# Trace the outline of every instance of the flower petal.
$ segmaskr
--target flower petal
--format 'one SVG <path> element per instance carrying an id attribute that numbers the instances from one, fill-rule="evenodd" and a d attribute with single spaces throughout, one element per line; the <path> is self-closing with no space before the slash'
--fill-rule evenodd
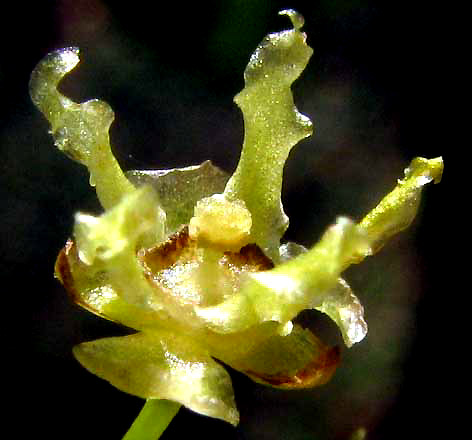
<path id="1" fill-rule="evenodd" d="M 148 242 L 158 242 L 163 239 L 163 213 L 158 206 L 156 197 L 151 187 L 144 187 L 134 191 L 122 199 L 119 204 L 99 217 L 95 217 L 82 214 L 77 214 L 74 231 L 79 259 L 91 268 L 89 277 L 93 277 L 93 273 L 98 271 L 105 274 L 109 283 L 117 294 L 127 302 L 145 308 L 160 308 L 156 295 L 144 276 L 143 269 L 136 257 L 137 248 Z"/>
<path id="2" fill-rule="evenodd" d="M 159 310 L 148 309 L 134 305 L 124 300 L 117 292 L 110 281 L 110 277 L 104 265 L 97 261 L 89 266 L 79 259 L 77 247 L 73 240 L 69 240 L 63 250 L 59 253 L 55 267 L 55 275 L 64 286 L 72 301 L 78 305 L 101 317 L 138 330 L 154 329 L 160 327 L 168 318 L 165 313 Z"/>
<path id="3" fill-rule="evenodd" d="M 366 336 L 368 328 L 364 318 L 364 309 L 357 297 L 355 296 L 347 282 L 343 279 L 339 278 L 337 284 L 332 288 L 328 292 L 324 297 L 321 304 L 313 308 L 328 315 L 337 325 L 340 329 L 346 346 L 350 347 L 355 343 L 359 342 Z M 306 253 L 308 251 L 304 246 L 289 242 L 280 246 L 280 253 L 282 261 L 289 261 L 298 255 Z"/>
<path id="4" fill-rule="evenodd" d="M 366 336 L 368 329 L 367 324 L 364 319 L 364 309 L 357 297 L 355 296 L 347 282 L 340 277 L 337 283 L 327 294 L 323 299 L 320 305 L 315 307 L 315 309 L 327 314 L 337 325 L 341 331 L 344 342 L 347 347 L 351 347 L 354 343 L 360 342 Z"/>
<path id="5" fill-rule="evenodd" d="M 216 332 L 227 333 L 241 331 L 259 323 L 269 321 L 276 321 L 284 324 L 294 318 L 300 311 L 320 306 L 327 297 L 331 289 L 337 285 L 340 273 L 352 262 L 355 255 L 368 253 L 368 241 L 362 229 L 346 218 L 340 218 L 337 223 L 327 230 L 320 241 L 310 250 L 268 271 L 247 274 L 246 282 L 242 284 L 240 292 L 217 306 L 196 309 L 197 315 L 206 322 L 207 326 Z"/>
<path id="6" fill-rule="evenodd" d="M 294 29 L 268 35 L 258 47 L 252 56 L 245 72 L 245 87 L 234 99 L 243 112 L 245 128 L 245 138 L 239 163 L 225 190 L 226 197 L 231 200 L 238 199 L 244 201 L 252 216 L 252 241 L 259 245 L 270 258 L 277 260 L 280 239 L 288 225 L 288 219 L 283 210 L 281 202 L 281 195 L 283 168 L 291 148 L 298 142 L 312 133 L 312 125 L 310 120 L 296 109 L 290 87 L 292 83 L 304 69 L 312 53 L 312 49 L 305 42 L 306 35 L 299 30 L 302 21 L 301 17 L 293 11 L 283 11 L 292 19 Z"/>
<path id="7" fill-rule="evenodd" d="M 239 417 L 235 405 L 231 379 L 225 369 L 197 346 L 191 339 L 167 332 L 138 333 L 130 336 L 106 338 L 81 344 L 74 348 L 74 354 L 81 364 L 91 372 L 104 379 L 121 390 L 143 398 L 167 399 L 178 402 L 199 413 L 224 420 L 234 425 L 238 425 Z"/>
<path id="8" fill-rule="evenodd" d="M 65 75 L 73 69 L 79 62 L 79 50 L 75 48 L 66 48 L 48 54 L 33 71 L 30 82 L 30 92 L 32 100 L 49 121 L 51 125 L 51 131 L 55 139 L 55 145 L 63 152 L 89 168 L 91 185 L 96 187 L 97 194 L 103 207 L 107 209 L 117 204 L 123 196 L 133 191 L 134 187 L 125 177 L 110 148 L 108 130 L 114 118 L 114 113 L 107 103 L 95 99 L 79 104 L 62 95 L 57 89 L 59 83 Z"/>
<path id="9" fill-rule="evenodd" d="M 166 229 L 168 234 L 177 231 L 181 225 L 188 224 L 194 213 L 194 207 L 198 201 L 204 198 L 223 191 L 229 178 L 228 174 L 212 164 L 210 161 L 206 161 L 199 165 L 176 169 L 162 170 L 135 170 L 127 172 L 126 175 L 135 186 L 151 185 L 156 193 L 160 204 L 166 213 Z"/>
<path id="10" fill-rule="evenodd" d="M 234 368 L 243 372 L 258 382 L 275 387 L 288 389 L 313 387 L 326 383 L 332 376 L 340 360 L 339 349 L 327 347 L 311 332 L 296 325 L 288 335 L 274 335 L 259 344 L 242 358 L 238 358 L 228 363 Z"/>
<path id="11" fill-rule="evenodd" d="M 429 160 L 424 158 L 419 157 L 414 159 L 406 170 L 404 179 L 400 180 L 395 188 L 386 196 L 382 200 L 373 210 L 366 215 L 360 223 L 360 225 L 366 232 L 373 244 L 373 252 L 378 251 L 386 242 L 393 235 L 408 227 L 413 220 L 417 212 L 420 200 L 422 188 L 424 185 L 433 181 L 438 184 L 441 179 L 443 168 L 443 162 L 441 157 Z"/>

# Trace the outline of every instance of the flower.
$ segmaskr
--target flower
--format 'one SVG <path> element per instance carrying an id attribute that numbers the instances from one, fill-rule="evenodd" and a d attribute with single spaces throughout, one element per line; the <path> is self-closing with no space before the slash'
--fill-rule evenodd
<path id="1" fill-rule="evenodd" d="M 378 251 L 391 236 L 409 225 L 416 213 L 423 185 L 441 179 L 442 159 L 414 159 L 395 188 L 359 224 L 341 216 L 324 234 L 318 243 L 309 250 L 295 243 L 279 243 L 289 224 L 281 203 L 282 170 L 292 146 L 312 133 L 311 120 L 296 109 L 290 87 L 306 66 L 312 52 L 301 29 L 304 19 L 293 10 L 285 10 L 294 28 L 267 36 L 254 52 L 245 72 L 245 88 L 234 98 L 244 115 L 245 137 L 239 164 L 231 178 L 208 162 L 183 169 L 123 172 L 111 152 L 108 131 L 114 117 L 112 109 L 103 101 L 93 100 L 77 104 L 57 91 L 58 82 L 79 63 L 78 48 L 67 48 L 52 53 L 39 63 L 31 77 L 30 88 L 33 101 L 49 120 L 57 148 L 87 167 L 104 212 L 100 217 L 77 213 L 72 237 L 58 256 L 54 271 L 74 302 L 98 315 L 136 330 L 134 334 L 82 343 L 73 349 L 75 356 L 84 367 L 122 390 L 144 398 L 174 400 L 195 411 L 236 424 L 239 418 L 229 375 L 217 359 L 263 384 L 283 388 L 305 388 L 327 383 L 339 362 L 339 349 L 327 346 L 312 333 L 291 321 L 304 309 L 316 309 L 326 314 L 337 324 L 348 347 L 362 340 L 368 331 L 361 304 L 341 275 L 347 267 Z"/>

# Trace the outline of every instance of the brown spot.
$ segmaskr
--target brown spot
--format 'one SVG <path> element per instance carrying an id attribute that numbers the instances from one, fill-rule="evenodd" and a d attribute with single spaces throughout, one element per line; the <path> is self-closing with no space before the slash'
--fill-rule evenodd
<path id="1" fill-rule="evenodd" d="M 340 361 L 340 349 L 337 347 L 326 347 L 321 355 L 307 365 L 293 376 L 275 375 L 262 374 L 254 371 L 244 371 L 248 376 L 252 377 L 255 381 L 264 383 L 276 387 L 286 389 L 298 389 L 309 388 L 325 384 L 329 381 L 334 373 L 336 368 Z"/>
<path id="2" fill-rule="evenodd" d="M 224 254 L 229 263 L 245 270 L 255 272 L 272 269 L 274 266 L 273 262 L 264 254 L 258 245 L 254 244 L 249 244 L 241 248 L 240 252 L 227 252 Z"/>

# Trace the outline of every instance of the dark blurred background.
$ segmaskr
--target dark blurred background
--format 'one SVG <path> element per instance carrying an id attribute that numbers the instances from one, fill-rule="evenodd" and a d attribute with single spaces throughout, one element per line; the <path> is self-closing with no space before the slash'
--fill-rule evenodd
<path id="1" fill-rule="evenodd" d="M 450 44 L 455 12 L 442 3 L 317 0 L 292 2 L 245 0 L 193 2 L 116 2 L 101 0 L 61 0 L 14 4 L 14 13 L 2 14 L 0 66 L 1 109 L 0 116 L 1 271 L 4 284 L 5 378 L 15 386 L 5 402 L 11 417 L 4 417 L 5 428 L 14 426 L 15 437 L 33 438 L 64 439 L 120 439 L 140 409 L 143 401 L 120 392 L 83 370 L 71 355 L 71 347 L 81 341 L 121 334 L 123 330 L 71 305 L 61 285 L 53 277 L 54 259 L 70 233 L 75 211 L 100 212 L 85 169 L 55 151 L 45 118 L 32 106 L 28 93 L 28 78 L 36 63 L 49 51 L 66 46 L 80 46 L 82 64 L 61 83 L 63 92 L 78 102 L 97 97 L 108 102 L 116 113 L 110 136 L 116 157 L 125 169 L 167 168 L 197 164 L 208 158 L 230 173 L 236 167 L 243 135 L 242 117 L 232 98 L 243 86 L 243 72 L 251 53 L 266 34 L 290 27 L 287 18 L 277 16 L 278 9 L 293 7 L 304 15 L 309 44 L 315 49 L 311 63 L 294 86 L 295 102 L 315 123 L 315 135 L 296 146 L 287 163 L 283 199 L 291 224 L 286 238 L 310 246 L 339 214 L 359 219 L 394 185 L 413 156 L 444 157 L 446 168 L 442 184 L 427 186 L 418 216 L 411 228 L 393 240 L 381 253 L 345 274 L 364 305 L 370 332 L 365 340 L 351 349 L 342 349 L 343 362 L 330 384 L 313 390 L 286 392 L 260 387 L 238 373 L 231 372 L 242 423 L 236 428 L 182 409 L 162 438 L 168 440 L 201 434 L 202 438 L 236 440 L 347 440 L 358 427 L 366 427 L 369 439 L 416 438 L 434 428 L 433 438 L 460 422 L 445 415 L 458 404 L 452 398 L 450 381 L 461 356 L 450 343 L 456 336 L 445 296 L 446 236 L 446 188 L 449 180 L 448 159 L 451 155 L 451 108 L 447 103 L 453 82 Z M 306 312 L 301 317 L 334 344 L 342 344 L 340 337 L 324 317 Z"/>

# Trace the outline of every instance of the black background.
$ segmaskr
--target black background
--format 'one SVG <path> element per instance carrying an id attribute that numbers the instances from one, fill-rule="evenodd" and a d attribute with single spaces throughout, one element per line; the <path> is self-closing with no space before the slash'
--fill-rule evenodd
<path id="1" fill-rule="evenodd" d="M 327 225 L 341 214 L 359 218 L 389 190 L 413 156 L 444 157 L 445 171 L 442 184 L 427 187 L 418 217 L 409 230 L 365 265 L 347 273 L 365 307 L 370 330 L 365 347 L 342 351 L 345 360 L 332 382 L 317 390 L 290 393 L 268 390 L 232 371 L 241 424 L 238 428 L 182 410 L 162 438 L 173 439 L 195 434 L 207 439 L 345 439 L 359 426 L 367 427 L 370 439 L 415 438 L 434 428 L 432 439 L 462 424 L 456 413 L 460 401 L 453 397 L 452 380 L 458 373 L 464 354 L 456 344 L 462 339 L 454 319 L 457 298 L 445 269 L 456 254 L 446 251 L 451 231 L 446 197 L 458 123 L 450 96 L 458 93 L 455 62 L 457 11 L 442 3 L 353 1 L 237 1 L 152 4 L 138 0 L 125 3 L 95 0 L 64 0 L 13 4 L 15 12 L 2 16 L 0 74 L 0 159 L 1 229 L 0 244 L 3 290 L 5 391 L 8 417 L 4 417 L 4 432 L 12 428 L 16 438 L 120 439 L 138 412 L 143 401 L 120 392 L 83 370 L 71 356 L 71 346 L 85 340 L 121 333 L 120 329 L 72 306 L 52 274 L 55 257 L 71 231 L 75 211 L 100 212 L 86 172 L 54 149 L 46 121 L 30 102 L 27 88 L 29 75 L 37 62 L 50 50 L 71 45 L 81 47 L 81 66 L 63 81 L 62 90 L 78 102 L 95 97 L 109 102 L 116 114 L 110 135 L 116 156 L 124 168 L 165 168 L 195 164 L 208 159 L 230 172 L 236 167 L 243 133 L 242 117 L 231 99 L 243 86 L 243 70 L 251 53 L 266 33 L 288 27 L 288 19 L 277 15 L 277 10 L 293 6 L 305 16 L 309 44 L 315 49 L 309 66 L 293 88 L 298 107 L 315 121 L 315 135 L 294 149 L 287 164 L 283 201 L 292 222 L 286 238 L 312 246 Z M 367 298 L 362 286 L 374 277 L 376 289 L 385 289 L 393 294 L 384 307 Z M 384 364 L 368 354 L 377 351 L 393 353 Z M 362 398 L 344 390 L 365 390 Z"/>

